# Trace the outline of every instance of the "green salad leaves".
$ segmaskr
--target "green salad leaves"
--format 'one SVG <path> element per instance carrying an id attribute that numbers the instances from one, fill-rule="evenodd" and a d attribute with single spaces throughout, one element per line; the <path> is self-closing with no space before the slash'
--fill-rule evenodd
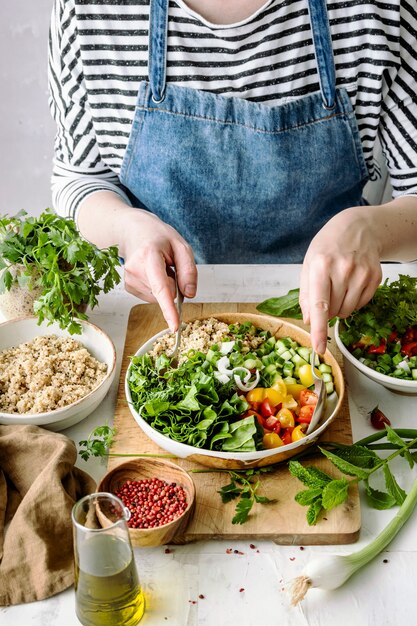
<path id="1" fill-rule="evenodd" d="M 197 352 L 189 355 L 187 360 L 176 369 L 166 367 L 166 359 L 164 355 L 156 360 L 155 366 L 149 354 L 133 357 L 128 382 L 134 406 L 143 418 L 156 430 L 176 441 L 200 448 L 239 452 L 255 451 L 259 434 L 254 415 L 235 421 L 250 407 L 245 399 L 234 391 L 234 383 L 224 384 L 218 382 L 214 376 L 215 367 L 206 359 L 205 353 Z"/>

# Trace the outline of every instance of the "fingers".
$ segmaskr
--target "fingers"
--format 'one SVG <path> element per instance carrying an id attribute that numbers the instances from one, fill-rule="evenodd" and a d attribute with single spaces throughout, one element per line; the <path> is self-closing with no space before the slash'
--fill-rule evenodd
<path id="1" fill-rule="evenodd" d="M 187 243 L 182 240 L 179 241 L 175 240 L 172 245 L 174 256 L 174 264 L 177 276 L 179 287 L 185 297 L 192 298 L 196 295 L 197 287 L 197 269 L 191 247 Z"/>
<path id="2" fill-rule="evenodd" d="M 177 330 L 179 323 L 178 311 L 174 302 L 175 294 L 175 284 L 173 279 L 168 275 L 165 257 L 160 250 L 152 249 L 147 256 L 145 269 L 148 282 L 150 288 L 153 296 L 159 305 L 162 313 L 172 333 Z"/>
<path id="3" fill-rule="evenodd" d="M 160 226 L 159 221 L 156 225 L 165 232 L 161 235 L 149 238 L 145 245 L 140 245 L 125 265 L 125 289 L 145 301 L 158 303 L 162 313 L 171 331 L 176 331 L 179 324 L 179 318 L 177 308 L 174 301 L 176 292 L 175 279 L 170 267 L 175 267 L 180 290 L 186 297 L 194 297 L 197 289 L 197 269 L 195 264 L 191 247 L 172 229 L 165 226 Z"/>
<path id="4" fill-rule="evenodd" d="M 300 285 L 300 303 L 302 310 L 304 323 L 310 323 L 311 330 L 310 331 L 313 348 L 320 354 L 325 353 L 327 342 L 327 328 L 329 316 L 331 293 L 331 284 L 330 277 L 324 271 L 317 271 L 313 268 L 306 265 L 302 271 Z"/>
<path id="5" fill-rule="evenodd" d="M 355 258 L 351 256 L 340 257 L 331 261 L 323 256 L 316 256 L 311 262 L 305 261 L 301 274 L 300 287 L 300 303 L 303 313 L 303 319 L 305 323 L 310 323 L 310 331 L 312 343 L 317 352 L 322 353 L 326 350 L 328 320 L 336 316 L 344 318 L 348 316 L 355 310 L 365 305 L 372 297 L 382 278 L 382 273 L 379 261 L 372 262 L 367 258 Z"/>

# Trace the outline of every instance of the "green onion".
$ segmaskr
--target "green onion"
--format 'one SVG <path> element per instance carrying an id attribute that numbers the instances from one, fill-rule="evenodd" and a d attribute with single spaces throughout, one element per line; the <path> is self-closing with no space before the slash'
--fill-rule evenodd
<path id="1" fill-rule="evenodd" d="M 310 588 L 318 588 L 328 590 L 332 590 L 340 587 L 358 570 L 364 566 L 378 555 L 394 538 L 411 515 L 417 503 L 417 478 L 394 518 L 376 538 L 365 547 L 353 553 L 346 555 L 328 555 L 312 561 L 307 565 L 302 574 L 295 579 L 292 588 L 292 604 L 295 605 L 303 599 Z"/>

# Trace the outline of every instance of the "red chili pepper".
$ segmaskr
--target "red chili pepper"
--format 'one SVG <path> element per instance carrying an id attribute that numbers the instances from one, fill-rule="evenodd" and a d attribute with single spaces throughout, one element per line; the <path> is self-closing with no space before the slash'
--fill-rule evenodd
<path id="1" fill-rule="evenodd" d="M 413 342 L 406 343 L 402 345 L 401 349 L 401 353 L 408 356 L 409 357 L 417 355 L 417 341 L 411 341 Z"/>
<path id="2" fill-rule="evenodd" d="M 380 345 L 376 346 L 372 344 L 368 347 L 367 352 L 371 354 L 384 354 L 386 351 L 386 341 L 385 339 L 381 339 Z"/>
<path id="3" fill-rule="evenodd" d="M 380 409 L 376 406 L 370 413 L 370 420 L 373 427 L 379 430 L 385 429 L 385 425 L 391 425 L 390 421 Z"/>

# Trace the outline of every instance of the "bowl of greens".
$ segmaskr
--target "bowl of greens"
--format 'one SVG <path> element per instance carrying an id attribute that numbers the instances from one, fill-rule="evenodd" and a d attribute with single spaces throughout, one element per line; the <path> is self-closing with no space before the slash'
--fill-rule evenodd
<path id="1" fill-rule="evenodd" d="M 335 338 L 339 349 L 347 361 L 370 379 L 393 391 L 410 394 L 417 394 L 417 278 L 401 274 L 398 279 L 391 282 L 387 279 L 380 285 L 369 303 L 345 319 L 337 321 L 335 325 Z"/>
<path id="2" fill-rule="evenodd" d="M 166 330 L 149 339 L 132 357 L 125 377 L 125 392 L 129 408 L 138 425 L 159 446 L 170 453 L 214 468 L 251 468 L 284 461 L 314 443 L 328 427 L 339 411 L 344 397 L 344 379 L 339 365 L 329 349 L 316 363 L 316 370 L 325 381 L 328 397 L 326 408 L 318 425 L 311 434 L 305 434 L 316 403 L 310 366 L 311 346 L 309 334 L 299 326 L 267 316 L 241 313 L 221 313 L 214 318 L 190 320 L 183 329 L 178 368 L 171 367 L 169 356 L 175 337 Z"/>

